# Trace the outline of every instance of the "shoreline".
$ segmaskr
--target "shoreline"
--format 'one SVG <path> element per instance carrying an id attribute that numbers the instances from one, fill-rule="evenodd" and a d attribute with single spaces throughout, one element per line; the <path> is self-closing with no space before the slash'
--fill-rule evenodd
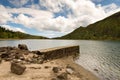
<path id="1" fill-rule="evenodd" d="M 79 47 L 78 45 L 70 46 L 59 47 L 46 49 L 38 51 L 29 51 L 27 47 L 27 45 L 23 44 L 19 44 L 18 47 L 0 47 L 0 79 L 3 80 L 99 80 L 98 77 L 97 77 L 89 71 L 85 69 L 81 66 L 75 63 L 74 59 L 76 58 L 79 53 Z"/>
<path id="2" fill-rule="evenodd" d="M 63 58 L 60 60 L 65 63 L 64 64 L 67 64 L 67 63 L 73 67 L 77 73 L 79 73 L 80 76 L 77 77 L 82 78 L 83 77 L 84 79 L 83 80 L 100 80 L 96 75 L 93 74 L 92 72 L 89 71 L 89 70 L 87 70 L 83 67 L 82 66 L 76 63 L 76 64 L 72 56 L 66 58 Z M 82 79 L 81 79 L 82 80 Z"/>
<path id="3" fill-rule="evenodd" d="M 3 80 L 52 80 L 52 78 L 53 78 L 57 75 L 53 73 L 52 70 L 53 67 L 62 67 L 63 71 L 64 71 L 67 65 L 69 65 L 73 68 L 75 73 L 73 74 L 68 75 L 68 80 L 99 80 L 99 78 L 94 75 L 94 74 L 89 71 L 85 69 L 81 66 L 77 64 L 73 61 L 73 57 L 71 56 L 67 57 L 66 59 L 66 57 L 58 59 L 55 59 L 42 64 L 25 64 L 25 65 L 27 68 L 25 72 L 21 75 L 17 75 L 10 72 L 9 68 L 10 66 L 10 62 L 4 62 L 4 60 L 2 64 L 0 64 L 0 79 Z M 44 68 L 47 66 L 49 68 Z"/>
<path id="4" fill-rule="evenodd" d="M 24 38 L 25 39 L 18 39 L 20 38 L 16 39 L 18 38 L 14 39 L 12 38 L 4 39 L 0 38 L 0 40 L 83 40 L 92 41 L 90 40 L 95 41 L 120 41 L 120 39 L 57 39 L 51 38 L 45 39 L 41 39 L 37 38 L 39 39 L 35 38 L 37 39 L 31 39 L 33 38 L 28 39 Z"/>

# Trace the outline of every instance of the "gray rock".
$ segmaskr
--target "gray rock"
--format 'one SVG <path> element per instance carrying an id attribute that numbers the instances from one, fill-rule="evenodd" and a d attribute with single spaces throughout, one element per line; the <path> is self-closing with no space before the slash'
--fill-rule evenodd
<path id="1" fill-rule="evenodd" d="M 28 49 L 27 45 L 23 44 L 19 44 L 18 47 L 19 49 L 24 50 L 28 50 Z"/>
<path id="2" fill-rule="evenodd" d="M 76 71 L 75 70 L 72 66 L 68 64 L 66 67 L 66 71 L 68 74 L 72 74 Z"/>
<path id="3" fill-rule="evenodd" d="M 68 80 L 68 74 L 64 72 L 62 73 L 56 77 L 60 80 Z"/>
<path id="4" fill-rule="evenodd" d="M 18 63 L 12 62 L 11 65 L 11 72 L 15 74 L 19 75 L 23 74 L 26 68 L 25 66 Z"/>
<path id="5" fill-rule="evenodd" d="M 67 68 L 66 71 L 68 74 L 73 74 L 74 72 L 74 70 L 70 68 Z"/>

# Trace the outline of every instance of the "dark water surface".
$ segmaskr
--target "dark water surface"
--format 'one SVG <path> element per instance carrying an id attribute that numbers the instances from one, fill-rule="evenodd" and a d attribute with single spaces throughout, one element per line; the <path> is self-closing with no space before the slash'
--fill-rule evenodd
<path id="1" fill-rule="evenodd" d="M 16 46 L 20 43 L 27 44 L 30 50 L 35 50 L 48 48 L 61 46 L 72 45 L 80 45 L 80 55 L 79 59 L 76 60 L 76 63 L 80 64 L 82 66 L 96 75 L 102 80 L 120 80 L 120 41 L 102 41 L 86 40 L 38 40 L 40 39 L 31 40 L 27 39 L 29 40 L 0 40 L 0 47 L 5 46 Z"/>

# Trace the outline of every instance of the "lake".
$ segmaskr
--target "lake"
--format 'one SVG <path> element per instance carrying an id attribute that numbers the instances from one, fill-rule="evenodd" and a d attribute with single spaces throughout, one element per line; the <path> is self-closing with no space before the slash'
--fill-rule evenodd
<path id="1" fill-rule="evenodd" d="M 81 65 L 82 66 L 86 69 L 90 71 L 100 78 L 102 80 L 120 80 L 120 41 L 103 41 L 87 40 L 47 40 L 33 39 L 29 40 L 31 39 L 28 39 L 24 40 L 0 40 L 0 47 L 7 46 L 17 46 L 19 44 L 27 44 L 28 48 L 31 50 L 35 50 L 48 48 L 55 47 L 71 45 L 80 45 L 80 55 L 78 59 L 77 58 L 76 63 Z"/>

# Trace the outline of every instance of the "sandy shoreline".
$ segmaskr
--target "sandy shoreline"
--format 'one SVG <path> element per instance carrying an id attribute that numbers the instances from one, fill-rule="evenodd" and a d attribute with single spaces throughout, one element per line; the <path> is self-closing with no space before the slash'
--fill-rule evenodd
<path id="1" fill-rule="evenodd" d="M 25 65 L 27 68 L 25 72 L 21 75 L 17 75 L 10 72 L 10 62 L 5 62 L 3 61 L 0 65 L 0 80 L 52 80 L 52 77 L 53 79 L 56 75 L 52 70 L 53 67 L 61 67 L 64 72 L 66 68 L 66 67 L 68 64 L 72 67 L 74 68 L 74 72 L 76 73 L 72 74 L 69 74 L 68 76 L 68 80 L 100 80 L 97 77 L 90 72 L 86 70 L 82 67 L 79 65 L 75 63 L 74 62 L 72 58 L 72 57 L 65 57 L 63 58 L 52 60 L 42 64 L 27 64 Z"/>
<path id="2" fill-rule="evenodd" d="M 0 80 L 99 80 L 97 77 L 90 72 L 86 70 L 81 66 L 75 63 L 74 58 L 78 56 L 79 54 L 79 46 L 68 46 L 46 49 L 38 51 L 29 51 L 27 47 L 27 45 L 23 44 L 19 44 L 18 47 L 1 47 L 0 50 Z"/>

